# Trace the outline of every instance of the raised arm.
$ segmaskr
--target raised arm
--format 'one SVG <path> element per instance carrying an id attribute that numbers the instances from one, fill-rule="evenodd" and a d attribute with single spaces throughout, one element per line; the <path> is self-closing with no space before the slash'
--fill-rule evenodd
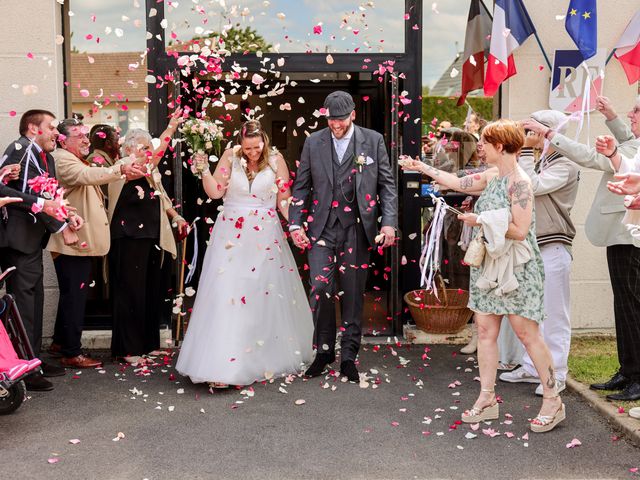
<path id="1" fill-rule="evenodd" d="M 99 185 L 107 184 L 121 179 L 134 169 L 140 169 L 139 179 L 142 175 L 142 169 L 136 166 L 132 166 L 130 162 L 127 164 L 121 162 L 109 167 L 99 167 L 89 166 L 65 155 L 55 155 L 56 167 L 56 176 L 62 184 L 72 187 L 76 186 Z"/>
<path id="2" fill-rule="evenodd" d="M 182 108 L 177 108 L 173 113 L 165 130 L 161 134 L 159 138 L 160 140 L 160 144 L 158 148 L 154 150 L 151 160 L 154 166 L 158 165 L 163 157 L 165 152 L 169 145 L 173 136 L 177 130 L 180 124 L 183 120 L 182 115 L 183 111 Z"/>
<path id="3" fill-rule="evenodd" d="M 206 156 L 202 156 L 207 165 L 202 174 L 202 179 L 203 187 L 209 198 L 215 199 L 219 199 L 223 197 L 226 191 L 231 173 L 231 167 L 232 149 L 227 149 L 219 160 L 214 173 L 212 175 L 208 167 L 208 160 Z M 203 161 L 203 159 L 199 157 L 196 161 Z"/>
<path id="4" fill-rule="evenodd" d="M 479 173 L 475 173 L 463 177 L 459 177 L 454 174 L 437 169 L 420 161 L 411 159 L 407 159 L 402 162 L 402 170 L 418 171 L 434 179 L 440 185 L 448 189 L 472 195 L 480 194 L 486 187 L 490 179 L 496 175 L 497 171 L 495 167 L 491 168 Z"/>
<path id="5" fill-rule="evenodd" d="M 611 173 L 615 171 L 613 166 L 609 158 L 596 150 L 594 147 L 590 147 L 570 139 L 564 135 L 555 132 L 547 127 L 532 119 L 522 121 L 523 128 L 536 132 L 551 142 L 553 148 L 575 163 L 581 166 Z"/>
<path id="6" fill-rule="evenodd" d="M 534 164 L 535 164 L 533 149 L 524 147 L 522 150 L 518 162 L 520 166 L 530 178 L 534 195 L 537 196 L 545 195 L 556 191 L 564 187 L 570 179 L 570 168 L 577 168 L 572 163 L 565 159 L 557 160 L 542 172 L 536 172 Z"/>

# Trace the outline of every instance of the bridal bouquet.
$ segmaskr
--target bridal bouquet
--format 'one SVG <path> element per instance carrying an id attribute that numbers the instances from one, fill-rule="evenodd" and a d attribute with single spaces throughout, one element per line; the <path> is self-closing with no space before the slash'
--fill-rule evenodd
<path id="1" fill-rule="evenodd" d="M 211 155 L 219 156 L 221 151 L 223 135 L 222 129 L 214 122 L 207 120 L 195 118 L 190 118 L 181 125 L 180 131 L 192 154 Z M 209 165 L 195 162 L 191 159 L 191 170 L 199 179 L 204 169 Z"/>

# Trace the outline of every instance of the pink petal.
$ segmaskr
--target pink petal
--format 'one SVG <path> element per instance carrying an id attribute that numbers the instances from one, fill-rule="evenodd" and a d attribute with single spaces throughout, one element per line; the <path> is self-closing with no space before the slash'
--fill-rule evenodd
<path id="1" fill-rule="evenodd" d="M 566 444 L 566 448 L 573 448 L 582 445 L 582 443 L 576 438 L 574 438 L 570 443 Z"/>

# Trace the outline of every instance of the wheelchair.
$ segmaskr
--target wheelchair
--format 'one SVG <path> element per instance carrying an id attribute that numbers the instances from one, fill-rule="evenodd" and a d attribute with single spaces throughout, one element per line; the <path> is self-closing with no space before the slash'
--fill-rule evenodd
<path id="1" fill-rule="evenodd" d="M 36 372 L 41 372 L 40 361 L 36 359 L 13 296 L 5 293 L 0 299 L 0 319 L 11 343 L 8 349 L 12 347 L 19 359 L 31 361 L 18 365 L 10 370 L 0 371 L 0 415 L 6 415 L 12 413 L 19 408 L 26 398 L 26 387 L 23 379 Z M 0 274 L 0 283 L 16 268 L 12 266 Z"/>

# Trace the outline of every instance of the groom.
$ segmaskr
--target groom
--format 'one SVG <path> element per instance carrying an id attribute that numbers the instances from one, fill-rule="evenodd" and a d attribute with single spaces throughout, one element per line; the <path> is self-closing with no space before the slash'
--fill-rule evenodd
<path id="1" fill-rule="evenodd" d="M 327 365 L 335 362 L 336 319 L 335 298 L 340 298 L 342 324 L 341 361 L 340 371 L 351 381 L 358 382 L 359 378 L 355 363 L 361 341 L 361 319 L 370 251 L 377 246 L 388 247 L 394 243 L 397 220 L 397 197 L 395 181 L 382 135 L 374 131 L 354 125 L 355 105 L 350 93 L 336 90 L 327 96 L 324 104 L 329 127 L 312 134 L 305 141 L 292 192 L 293 200 L 289 212 L 290 230 L 293 241 L 298 248 L 308 249 L 311 288 L 310 301 L 315 326 L 314 343 L 317 350 L 315 359 L 305 374 L 312 377 L 321 375 Z M 377 224 L 381 215 L 381 229 L 378 235 Z"/>

